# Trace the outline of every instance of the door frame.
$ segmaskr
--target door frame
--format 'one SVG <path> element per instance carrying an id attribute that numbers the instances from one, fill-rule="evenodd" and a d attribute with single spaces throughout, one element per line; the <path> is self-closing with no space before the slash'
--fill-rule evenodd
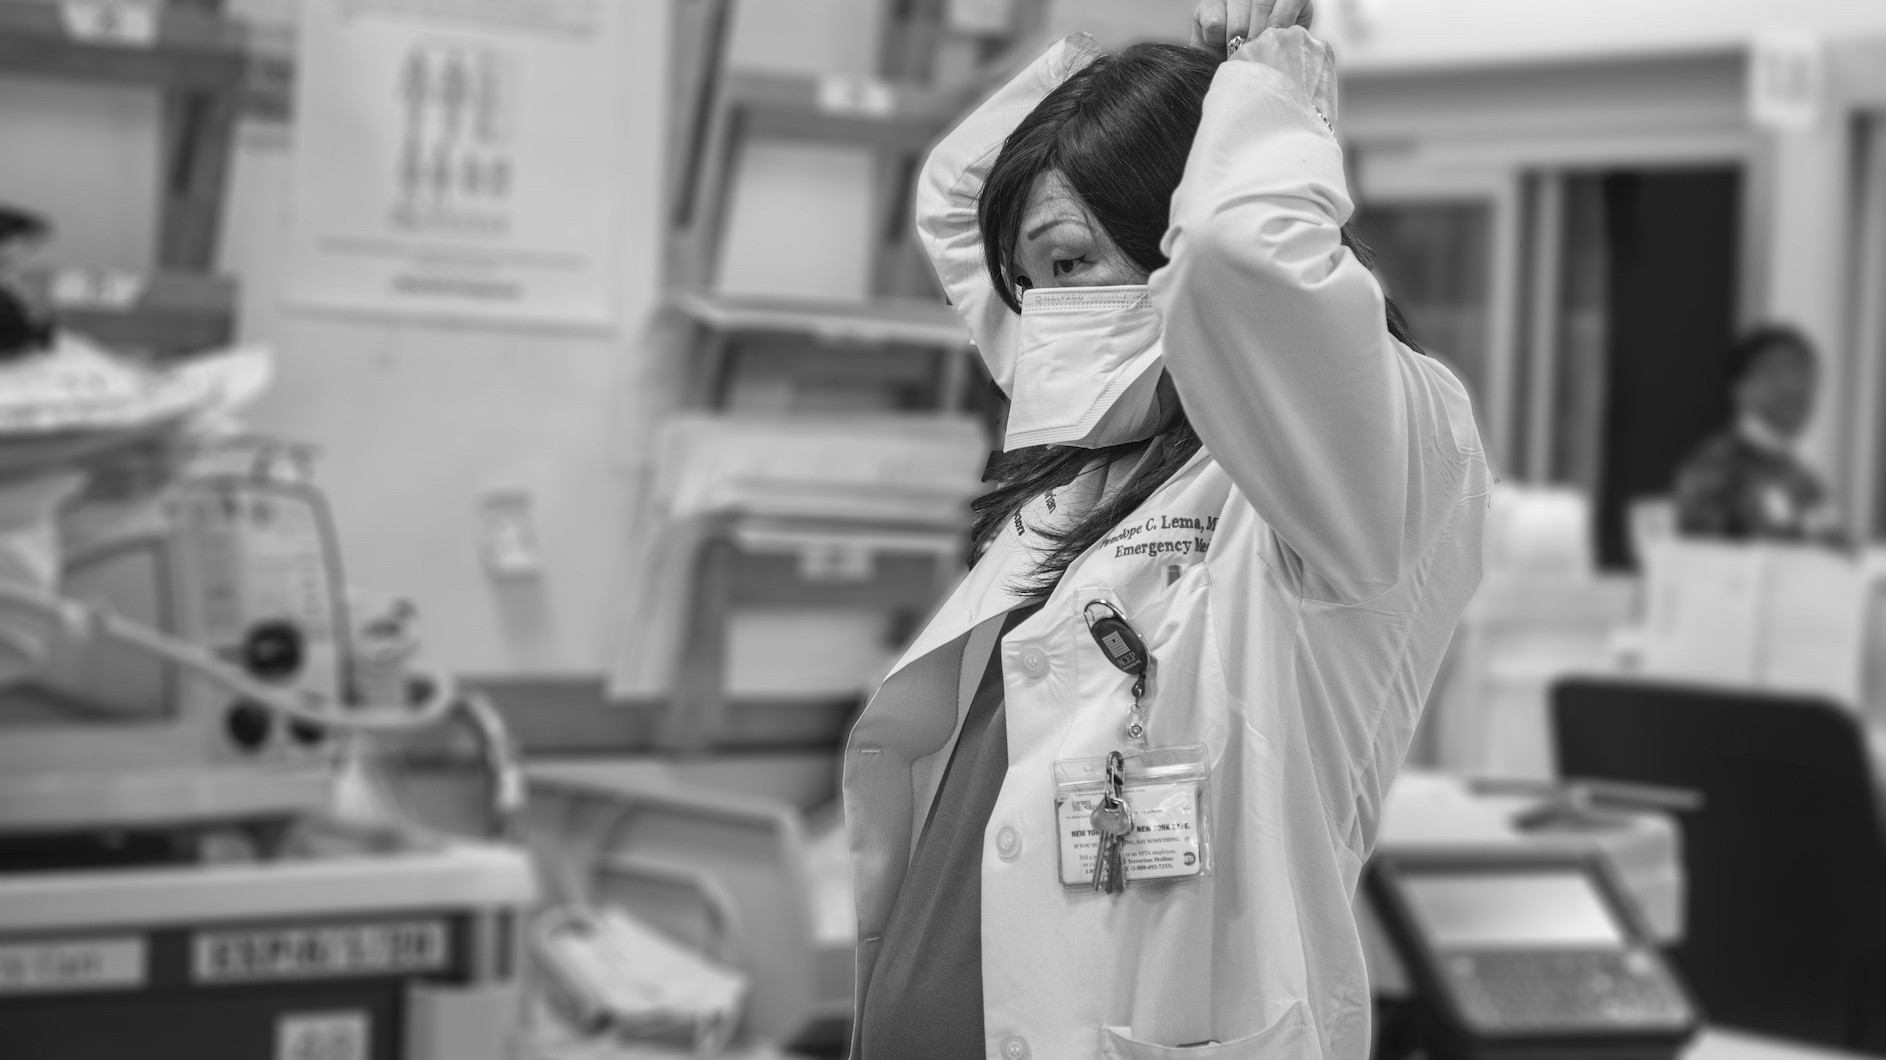
<path id="1" fill-rule="evenodd" d="M 1854 263 L 1852 294 L 1853 405 L 1847 413 L 1852 470 L 1846 483 L 1850 498 L 1847 529 L 1859 542 L 1886 533 L 1886 462 L 1880 450 L 1886 436 L 1879 421 L 1886 412 L 1886 104 L 1865 118 L 1858 153 Z"/>
<path id="2" fill-rule="evenodd" d="M 1886 536 L 1886 424 L 1880 422 L 1886 415 L 1886 40 L 1850 42 L 1834 48 L 1830 60 L 1834 98 L 1830 111 L 1834 134 L 1850 137 L 1853 183 L 1849 199 L 1854 212 L 1849 245 L 1840 249 L 1839 265 L 1850 271 L 1851 280 L 1845 291 L 1845 366 L 1851 373 L 1843 386 L 1840 361 L 1831 357 L 1823 372 L 1823 396 L 1846 395 L 1844 408 L 1827 399 L 1828 411 L 1845 419 L 1839 436 L 1846 454 L 1837 488 L 1846 495 L 1846 530 L 1860 542 Z"/>
<path id="3" fill-rule="evenodd" d="M 1515 343 L 1519 304 L 1517 296 L 1522 244 L 1519 231 L 1521 189 L 1519 172 L 1509 166 L 1416 153 L 1363 151 L 1358 159 L 1357 182 L 1362 202 L 1390 206 L 1423 203 L 1469 203 L 1486 205 L 1490 211 L 1490 236 L 1486 380 L 1479 398 L 1486 404 L 1482 421 L 1487 432 L 1486 447 L 1496 465 L 1513 450 L 1510 444 L 1514 427 L 1511 398 L 1516 361 Z"/>

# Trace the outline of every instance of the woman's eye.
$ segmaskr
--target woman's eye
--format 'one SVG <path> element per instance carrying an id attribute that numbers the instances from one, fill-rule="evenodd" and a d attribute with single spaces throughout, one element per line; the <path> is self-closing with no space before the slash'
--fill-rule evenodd
<path id="1" fill-rule="evenodd" d="M 1085 257 L 1069 259 L 1055 259 L 1052 264 L 1054 275 L 1058 277 L 1066 275 L 1071 272 L 1078 265 L 1084 262 Z"/>

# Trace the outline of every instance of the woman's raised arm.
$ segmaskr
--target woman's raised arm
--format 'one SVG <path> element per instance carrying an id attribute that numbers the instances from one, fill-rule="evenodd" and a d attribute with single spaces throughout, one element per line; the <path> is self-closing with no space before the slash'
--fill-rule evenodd
<path id="1" fill-rule="evenodd" d="M 1334 69 L 1330 49 L 1299 27 L 1268 30 L 1221 66 L 1205 102 L 1204 116 L 1171 207 L 1171 224 L 1162 245 L 1171 262 L 1151 277 L 1154 298 L 1164 317 L 1166 363 L 1194 426 L 1210 451 L 1285 545 L 1300 557 L 1313 581 L 1304 591 L 1347 603 L 1368 598 L 1395 586 L 1431 547 L 1460 499 L 1463 472 L 1480 448 L 1465 390 L 1444 368 L 1395 341 L 1385 325 L 1383 294 L 1374 276 L 1342 243 L 1341 228 L 1353 212 L 1334 132 Z"/>
<path id="2" fill-rule="evenodd" d="M 1048 94 L 1102 53 L 1097 43 L 1087 34 L 1077 34 L 1060 41 L 973 111 L 932 150 L 916 183 L 916 228 L 942 285 L 1004 393 L 1011 393 L 1020 320 L 998 296 L 989 279 L 977 211 L 979 195 L 1007 137 Z"/>

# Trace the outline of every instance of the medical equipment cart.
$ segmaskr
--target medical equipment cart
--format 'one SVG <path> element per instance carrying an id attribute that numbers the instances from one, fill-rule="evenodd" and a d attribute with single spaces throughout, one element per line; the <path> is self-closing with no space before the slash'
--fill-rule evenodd
<path id="1" fill-rule="evenodd" d="M 8 1060 L 504 1060 L 513 1055 L 521 1007 L 516 934 L 523 909 L 536 893 L 527 854 L 498 846 L 449 842 L 390 850 L 364 843 L 276 861 L 26 873 L 0 876 L 0 1043 Z"/>

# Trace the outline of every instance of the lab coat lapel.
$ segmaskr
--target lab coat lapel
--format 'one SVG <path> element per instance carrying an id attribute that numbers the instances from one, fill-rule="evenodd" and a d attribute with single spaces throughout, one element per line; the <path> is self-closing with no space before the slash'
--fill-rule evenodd
<path id="1" fill-rule="evenodd" d="M 891 671 L 887 683 L 914 662 L 960 637 L 986 620 L 1021 605 L 1024 599 L 1012 590 L 1018 579 L 1025 576 L 1033 561 L 1033 550 L 1025 547 L 1019 536 L 1010 531 L 999 536 L 927 624 Z"/>
<path id="2" fill-rule="evenodd" d="M 1025 536 L 1011 526 L 998 535 L 982 558 L 930 621 L 891 671 L 888 681 L 918 659 L 950 643 L 991 618 L 1017 608 L 1027 601 L 1014 588 L 1027 582 L 1042 554 L 1028 540 L 1041 538 L 1034 528 Z M 1021 514 L 1021 523 L 1030 528 L 1067 526 L 1125 481 L 1145 458 L 1145 454 L 1124 467 L 1119 463 L 1091 462 L 1074 481 L 1030 502 Z"/>

